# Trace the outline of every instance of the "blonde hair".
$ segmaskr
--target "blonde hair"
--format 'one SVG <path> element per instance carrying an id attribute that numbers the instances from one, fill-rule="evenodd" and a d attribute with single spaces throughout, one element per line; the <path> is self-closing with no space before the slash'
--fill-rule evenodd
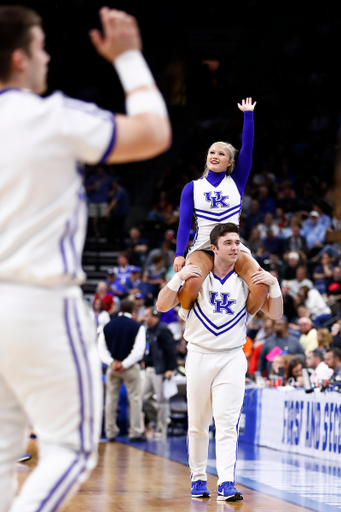
<path id="1" fill-rule="evenodd" d="M 327 347 L 331 343 L 333 338 L 331 332 L 326 328 L 321 328 L 317 330 L 317 334 L 320 334 L 321 339 L 322 340 L 318 342 L 318 346 L 321 347 Z"/>
<path id="2" fill-rule="evenodd" d="M 235 156 L 237 152 L 237 149 L 232 146 L 232 144 L 222 141 L 218 141 L 213 143 L 212 143 L 207 152 L 206 158 L 207 158 L 208 152 L 211 147 L 215 144 L 222 144 L 227 150 L 229 152 L 232 163 L 227 167 L 226 172 L 227 175 L 230 175 L 234 169 L 236 164 L 235 163 Z M 207 176 L 209 170 L 206 164 L 205 163 L 205 168 L 203 173 L 203 177 Z"/>

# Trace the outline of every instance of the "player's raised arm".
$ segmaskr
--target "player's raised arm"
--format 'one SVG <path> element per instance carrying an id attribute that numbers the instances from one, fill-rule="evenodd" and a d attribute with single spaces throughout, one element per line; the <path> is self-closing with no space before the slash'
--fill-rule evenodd
<path id="1" fill-rule="evenodd" d="M 159 293 L 158 298 L 156 305 L 157 310 L 161 312 L 165 312 L 170 310 L 180 302 L 178 293 L 183 281 L 185 281 L 191 277 L 202 277 L 202 270 L 198 266 L 194 265 L 187 265 L 180 270 L 180 272 L 176 273 L 168 283 L 163 287 Z"/>
<path id="2" fill-rule="evenodd" d="M 139 29 L 135 18 L 124 12 L 103 7 L 99 12 L 102 28 L 102 32 L 96 29 L 91 30 L 89 35 L 93 44 L 100 55 L 114 65 L 125 93 L 127 115 L 116 115 L 116 136 L 114 148 L 106 159 L 106 163 L 113 163 L 133 161 L 151 158 L 167 150 L 171 143 L 171 127 L 165 102 L 155 83 L 153 76 L 141 52 L 142 45 Z"/>
<path id="3" fill-rule="evenodd" d="M 266 314 L 272 319 L 276 320 L 281 318 L 283 314 L 283 300 L 281 290 L 277 279 L 271 274 L 263 269 L 260 269 L 252 275 L 251 280 L 255 285 L 269 285 L 269 294 L 262 307 L 261 310 Z M 248 307 L 248 301 L 246 305 Z"/>

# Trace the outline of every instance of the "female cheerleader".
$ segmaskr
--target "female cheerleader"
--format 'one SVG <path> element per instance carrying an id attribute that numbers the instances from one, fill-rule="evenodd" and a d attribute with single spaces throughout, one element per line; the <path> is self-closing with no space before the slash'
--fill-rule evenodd
<path id="1" fill-rule="evenodd" d="M 236 149 L 230 144 L 225 142 L 214 142 L 208 150 L 206 161 L 206 167 L 202 178 L 192 181 L 185 186 L 182 193 L 180 203 L 180 218 L 177 239 L 176 257 L 174 261 L 174 271 L 179 272 L 184 265 L 195 265 L 201 269 L 202 274 L 187 280 L 180 292 L 181 308 L 178 315 L 185 321 L 191 305 L 196 298 L 203 281 L 213 267 L 213 254 L 210 249 L 210 233 L 217 223 L 233 222 L 239 225 L 244 191 L 251 168 L 254 132 L 253 111 L 256 105 L 250 97 L 237 106 L 244 114 L 244 123 L 242 139 L 242 146 L 236 167 L 235 162 Z M 256 285 L 252 283 L 251 278 L 252 274 L 259 270 L 259 266 L 246 247 L 243 246 L 234 269 L 248 285 L 250 290 L 247 305 L 248 311 L 252 314 L 256 313 L 262 306 L 267 296 L 267 287 L 263 285 Z M 195 217 L 197 227 L 193 243 L 189 250 L 185 261 L 184 255 L 189 238 L 193 213 Z"/>

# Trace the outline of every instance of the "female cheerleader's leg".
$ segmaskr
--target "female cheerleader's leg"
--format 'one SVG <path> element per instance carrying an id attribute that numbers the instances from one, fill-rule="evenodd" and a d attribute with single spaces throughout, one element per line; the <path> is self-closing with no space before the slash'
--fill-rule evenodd
<path id="1" fill-rule="evenodd" d="M 197 298 L 199 290 L 205 278 L 212 269 L 213 267 L 213 255 L 204 251 L 198 250 L 190 254 L 186 261 L 186 265 L 195 265 L 201 268 L 202 272 L 202 277 L 192 277 L 186 280 L 184 285 L 179 294 L 181 307 L 178 315 L 184 320 L 186 320 L 190 307 L 193 301 Z"/>
<path id="2" fill-rule="evenodd" d="M 252 274 L 259 270 L 259 265 L 255 259 L 250 255 L 242 250 L 238 257 L 237 261 L 235 265 L 235 270 L 238 275 L 246 282 L 249 288 L 250 292 L 247 301 L 246 305 L 248 313 L 255 314 L 262 307 L 267 297 L 268 291 L 268 286 L 261 284 L 252 284 L 251 279 Z"/>

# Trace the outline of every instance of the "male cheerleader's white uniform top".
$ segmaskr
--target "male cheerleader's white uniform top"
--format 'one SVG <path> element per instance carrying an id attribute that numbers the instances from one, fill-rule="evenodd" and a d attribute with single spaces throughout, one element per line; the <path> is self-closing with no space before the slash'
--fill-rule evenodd
<path id="1" fill-rule="evenodd" d="M 249 291 L 247 285 L 233 269 L 222 280 L 211 271 L 205 279 L 199 292 L 197 300 L 193 304 L 187 319 L 184 337 L 188 344 L 188 351 L 192 351 L 204 353 L 221 352 L 242 347 L 246 340 L 246 327 L 253 316 L 246 311 L 246 303 Z"/>
<path id="2" fill-rule="evenodd" d="M 17 283 L 49 288 L 79 285 L 84 281 L 85 275 L 81 267 L 81 259 L 87 225 L 87 207 L 81 167 L 76 162 L 96 164 L 105 160 L 114 145 L 115 135 L 115 121 L 112 113 L 101 110 L 97 106 L 68 98 L 58 91 L 47 98 L 43 98 L 27 90 L 19 89 L 8 89 L 0 92 L 0 126 L 1 140 L 0 163 L 0 282 Z"/>

